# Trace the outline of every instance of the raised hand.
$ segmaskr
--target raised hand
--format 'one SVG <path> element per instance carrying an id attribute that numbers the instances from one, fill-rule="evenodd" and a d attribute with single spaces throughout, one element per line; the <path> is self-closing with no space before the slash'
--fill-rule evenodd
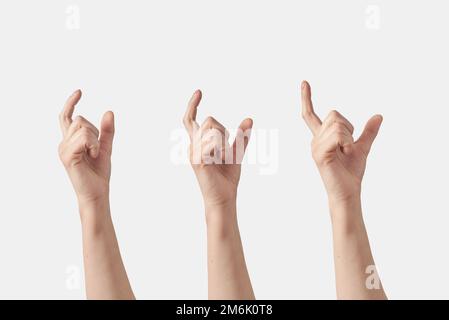
<path id="1" fill-rule="evenodd" d="M 308 82 L 303 82 L 301 89 L 302 101 L 302 116 L 313 134 L 312 153 L 327 191 L 332 223 L 337 296 L 340 299 L 387 299 L 375 267 L 363 218 L 361 200 L 361 184 L 366 166 L 366 160 L 380 127 L 382 120 L 380 115 L 373 116 L 366 125 L 360 137 L 354 142 L 353 133 L 354 129 L 350 122 L 336 111 L 331 111 L 322 123 L 314 111 L 311 99 L 311 90 Z M 370 283 L 370 279 L 374 279 L 374 284 Z"/>
<path id="2" fill-rule="evenodd" d="M 197 109 L 202 97 L 202 93 L 198 90 L 193 95 L 190 101 L 183 121 L 191 140 L 190 153 L 190 160 L 195 173 L 200 185 L 206 207 L 211 207 L 224 206 L 232 204 L 236 201 L 237 189 L 240 178 L 241 170 L 241 163 L 250 137 L 250 133 L 253 123 L 251 119 L 245 119 L 240 125 L 234 142 L 231 147 L 228 141 L 229 134 L 225 127 L 212 117 L 207 117 L 201 126 L 196 122 Z"/>
<path id="3" fill-rule="evenodd" d="M 82 226 L 84 263 L 87 299 L 135 299 L 122 261 L 110 211 L 109 192 L 109 185 L 111 173 L 111 158 L 114 133 L 114 116 L 112 112 L 106 112 L 102 119 L 99 132 L 97 128 L 83 117 L 79 116 L 72 120 L 75 106 L 81 98 L 81 91 L 77 90 L 68 99 L 60 116 L 60 124 L 63 135 L 63 140 L 59 147 L 59 155 L 71 180 L 78 199 L 79 208 Z"/>
<path id="4" fill-rule="evenodd" d="M 345 201 L 351 198 L 360 196 L 361 184 L 365 169 L 367 158 L 373 143 L 377 135 L 382 122 L 382 115 L 374 115 L 367 123 L 360 137 L 354 142 L 353 133 L 354 129 L 351 123 L 337 111 L 331 111 L 325 119 L 321 121 L 314 111 L 313 105 L 311 99 L 311 92 L 310 85 L 304 81 L 302 85 L 302 114 L 303 118 L 313 134 L 312 147 L 312 154 L 320 172 L 330 200 L 335 201 Z"/>
<path id="5" fill-rule="evenodd" d="M 226 129 L 212 117 L 208 117 L 201 126 L 196 122 L 197 108 L 201 100 L 202 95 L 200 91 L 196 91 L 190 101 L 184 119 L 184 124 L 191 140 L 190 151 L 190 160 L 200 186 L 205 206 L 207 230 L 208 258 L 208 298 L 213 299 L 255 299 L 246 265 L 237 219 L 236 207 L 237 189 L 241 172 L 241 164 L 249 139 L 252 120 L 247 118 L 240 125 L 234 142 L 231 146 L 228 142 L 229 135 Z"/>
<path id="6" fill-rule="evenodd" d="M 80 202 L 92 202 L 109 196 L 109 186 L 111 171 L 111 159 L 114 131 L 114 114 L 110 111 L 105 113 L 100 126 L 101 134 L 96 127 L 82 116 L 78 116 L 72 120 L 75 107 L 81 97 L 81 91 L 77 90 L 68 99 L 60 116 L 60 124 L 63 136 L 63 140 L 59 147 L 59 154 L 71 180 L 76 193 Z"/>

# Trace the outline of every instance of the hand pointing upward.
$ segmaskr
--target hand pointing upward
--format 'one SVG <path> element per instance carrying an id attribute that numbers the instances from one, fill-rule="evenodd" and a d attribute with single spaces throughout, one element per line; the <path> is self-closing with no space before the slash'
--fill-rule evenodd
<path id="1" fill-rule="evenodd" d="M 305 80 L 301 85 L 302 108 L 302 117 L 310 129 L 313 135 L 312 146 L 312 154 L 320 173 L 326 188 L 328 195 L 330 201 L 345 201 L 360 196 L 361 184 L 366 165 L 366 161 L 372 145 L 377 135 L 383 119 L 381 115 L 375 115 L 368 121 L 362 133 L 358 139 L 354 141 L 353 134 L 354 128 L 350 122 L 338 112 L 334 110 L 329 113 L 326 118 L 322 121 L 315 113 L 311 99 L 311 87 Z"/>
<path id="2" fill-rule="evenodd" d="M 59 117 L 63 140 L 59 147 L 59 155 L 68 173 L 80 202 L 91 202 L 109 196 L 109 183 L 111 172 L 111 157 L 114 133 L 114 114 L 110 111 L 106 112 L 102 118 L 99 130 L 90 122 L 82 116 L 78 116 L 72 119 L 75 107 L 81 98 L 81 91 L 77 89 L 68 99 Z"/>

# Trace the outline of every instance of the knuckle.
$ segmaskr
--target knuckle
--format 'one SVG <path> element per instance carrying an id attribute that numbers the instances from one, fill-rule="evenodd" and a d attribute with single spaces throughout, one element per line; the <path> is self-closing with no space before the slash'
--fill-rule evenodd
<path id="1" fill-rule="evenodd" d="M 211 128 L 210 131 L 211 129 L 211 134 L 215 137 L 217 138 L 222 136 L 223 135 L 222 131 L 216 128 Z"/>
<path id="2" fill-rule="evenodd" d="M 72 126 L 73 125 L 78 127 L 79 125 L 80 127 L 82 123 L 82 119 L 81 116 L 77 116 L 72 122 Z"/>
<path id="3" fill-rule="evenodd" d="M 331 110 L 328 116 L 329 118 L 330 119 L 335 120 L 341 117 L 340 113 L 334 109 L 335 110 Z"/>
<path id="4" fill-rule="evenodd" d="M 204 143 L 210 140 L 211 138 L 210 132 L 209 129 L 204 129 L 200 131 L 198 137 L 201 143 Z"/>
<path id="5" fill-rule="evenodd" d="M 348 135 L 345 133 L 341 133 L 336 136 L 336 138 L 337 142 L 341 145 L 343 145 L 349 143 L 353 141 L 352 137 Z"/>
<path id="6" fill-rule="evenodd" d="M 210 145 L 211 146 L 215 148 L 219 143 L 219 137 L 215 135 L 210 137 L 209 136 L 209 140 L 208 138 L 206 142 L 205 140 L 205 143 Z"/>
<path id="7" fill-rule="evenodd" d="M 82 116 L 78 116 L 75 118 L 77 125 L 82 126 L 88 126 L 89 124 L 89 123 L 86 118 L 85 118 Z"/>
<path id="8" fill-rule="evenodd" d="M 214 123 L 215 121 L 215 120 L 212 116 L 208 116 L 205 121 L 205 123 L 210 124 Z"/>
<path id="9" fill-rule="evenodd" d="M 329 117 L 336 117 L 338 114 L 338 112 L 334 109 L 332 109 L 329 113 Z"/>
<path id="10" fill-rule="evenodd" d="M 335 132 L 335 136 L 339 139 L 343 139 L 348 136 L 346 132 L 343 130 L 338 130 Z"/>
<path id="11" fill-rule="evenodd" d="M 79 129 L 81 139 L 84 141 L 89 140 L 89 139 L 91 135 L 89 129 L 85 127 L 83 127 Z"/>
<path id="12" fill-rule="evenodd" d="M 345 132 L 347 128 L 346 127 L 344 123 L 337 121 L 333 123 L 333 126 L 337 132 Z"/>
<path id="13" fill-rule="evenodd" d="M 341 133 L 339 132 L 334 135 L 336 136 L 334 136 L 336 141 L 341 142 L 344 138 L 345 136 Z"/>
<path id="14" fill-rule="evenodd" d="M 353 124 L 348 123 L 346 129 L 347 127 L 347 131 L 348 130 L 352 133 L 354 129 L 352 125 Z"/>
<path id="15" fill-rule="evenodd" d="M 83 126 L 79 129 L 80 134 L 83 135 L 87 135 L 89 133 L 89 129 L 87 127 Z"/>

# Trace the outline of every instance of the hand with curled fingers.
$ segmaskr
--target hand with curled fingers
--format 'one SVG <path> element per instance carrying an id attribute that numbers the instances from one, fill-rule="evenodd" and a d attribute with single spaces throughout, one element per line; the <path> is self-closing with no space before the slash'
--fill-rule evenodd
<path id="1" fill-rule="evenodd" d="M 251 119 L 245 119 L 238 128 L 235 140 L 231 146 L 228 140 L 229 134 L 225 127 L 212 117 L 207 117 L 205 121 L 200 126 L 196 121 L 197 108 L 202 98 L 202 93 L 198 90 L 193 95 L 190 101 L 183 121 L 190 138 L 191 143 L 190 148 L 190 160 L 200 186 L 206 208 L 210 208 L 227 206 L 236 202 L 237 190 L 241 172 L 241 165 L 246 148 L 248 144 L 253 123 Z"/>
<path id="2" fill-rule="evenodd" d="M 353 137 L 354 128 L 350 122 L 337 111 L 331 111 L 323 121 L 315 114 L 311 98 L 311 92 L 310 85 L 305 81 L 301 85 L 302 107 L 302 116 L 308 126 L 313 134 L 312 146 L 312 154 L 318 168 L 331 202 L 344 202 L 360 196 L 362 179 L 365 171 L 367 158 L 373 143 L 377 135 L 383 119 L 381 115 L 375 115 L 368 121 L 360 137 L 355 141 Z"/>
<path id="3" fill-rule="evenodd" d="M 361 184 L 364 174 L 368 155 L 382 123 L 382 116 L 376 115 L 369 119 L 363 131 L 358 139 L 354 140 L 353 135 L 354 129 L 351 123 L 337 111 L 331 111 L 323 121 L 315 114 L 311 99 L 311 92 L 310 85 L 304 81 L 301 88 L 302 104 L 302 116 L 313 134 L 312 147 L 312 153 L 327 191 L 332 225 L 335 274 L 337 299 L 387 299 L 376 270 L 362 213 L 361 190 Z M 373 290 L 367 286 L 367 268 L 374 268 L 379 285 Z"/>
<path id="4" fill-rule="evenodd" d="M 190 137 L 190 160 L 202 192 L 205 208 L 207 231 L 208 280 L 208 299 L 231 300 L 245 299 L 250 300 L 255 298 L 246 264 L 237 218 L 236 198 L 241 171 L 241 164 L 249 141 L 251 128 L 253 123 L 251 119 L 245 119 L 240 125 L 237 131 L 235 140 L 231 146 L 228 141 L 229 134 L 222 124 L 210 116 L 200 126 L 196 121 L 197 109 L 203 94 L 198 90 L 193 94 L 184 117 L 184 124 Z"/>
<path id="5" fill-rule="evenodd" d="M 81 97 L 81 91 L 77 90 L 69 97 L 60 116 L 60 124 L 63 135 L 63 140 L 59 146 L 59 154 L 77 194 L 82 227 L 83 246 L 86 293 L 88 299 L 102 300 L 107 299 L 135 299 L 134 295 L 122 260 L 112 220 L 109 198 L 109 185 L 111 173 L 111 158 L 114 133 L 114 114 L 109 111 L 104 114 L 100 126 L 100 131 L 91 123 L 83 117 L 79 116 L 72 120 L 75 107 Z"/>
<path id="6" fill-rule="evenodd" d="M 80 115 L 72 120 L 75 107 L 81 98 L 81 91 L 77 90 L 68 99 L 60 116 L 60 124 L 63 136 L 63 139 L 59 146 L 59 156 L 64 165 L 73 185 L 78 198 L 79 202 L 83 203 L 88 202 L 94 202 L 101 199 L 107 199 L 109 195 L 109 184 L 111 172 L 111 157 L 114 133 L 114 114 L 110 111 L 106 112 L 101 120 L 100 131 L 91 123 Z"/>

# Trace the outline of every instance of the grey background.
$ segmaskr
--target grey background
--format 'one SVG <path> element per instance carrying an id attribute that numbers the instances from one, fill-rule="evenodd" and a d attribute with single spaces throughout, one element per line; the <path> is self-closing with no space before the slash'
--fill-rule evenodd
<path id="1" fill-rule="evenodd" d="M 57 117 L 68 94 L 80 87 L 85 93 L 77 111 L 97 124 L 102 113 L 109 108 L 116 112 L 117 128 L 113 159 L 112 212 L 127 271 L 138 298 L 207 298 L 205 223 L 200 192 L 189 165 L 175 165 L 170 159 L 172 131 L 180 129 L 187 100 L 196 88 L 203 89 L 204 99 L 199 112 L 199 121 L 211 114 L 232 129 L 246 116 L 253 116 L 255 129 L 279 130 L 278 171 L 271 175 L 261 175 L 258 163 L 244 166 L 239 193 L 239 220 L 248 264 L 257 298 L 335 298 L 330 222 L 324 190 L 309 152 L 310 134 L 299 116 L 299 83 L 307 78 L 312 85 L 317 112 L 322 116 L 335 107 L 353 122 L 357 136 L 368 117 L 378 112 L 384 115 L 384 124 L 370 156 L 363 189 L 364 216 L 379 271 L 389 298 L 448 298 L 449 241 L 448 171 L 448 49 L 449 7 L 447 1 L 361 1 L 228 1 L 27 1 L 13 0 L 0 2 L 0 138 L 2 149 L 0 172 L 0 298 L 83 298 L 81 233 L 74 193 L 56 153 L 60 138 Z M 67 24 L 71 4 L 80 9 L 80 29 L 72 30 Z M 256 145 L 250 144 L 250 152 L 255 152 Z"/>

